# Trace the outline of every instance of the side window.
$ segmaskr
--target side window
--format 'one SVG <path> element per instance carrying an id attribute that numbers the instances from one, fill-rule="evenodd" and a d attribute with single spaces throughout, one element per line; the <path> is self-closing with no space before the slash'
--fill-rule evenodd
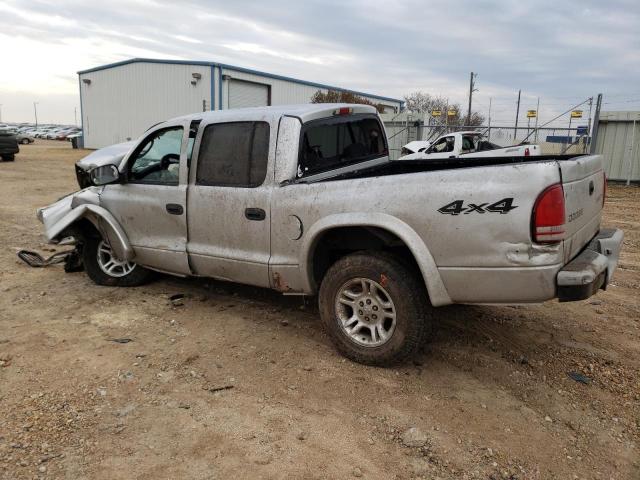
<path id="1" fill-rule="evenodd" d="M 452 137 L 446 137 L 446 147 L 444 151 L 447 152 L 452 152 L 454 151 L 455 143 L 455 137 L 451 136 Z"/>
<path id="2" fill-rule="evenodd" d="M 385 136 L 376 116 L 347 116 L 313 121 L 303 126 L 299 157 L 299 166 L 298 177 L 308 175 L 338 168 L 376 158 L 387 156 L 388 152 Z"/>
<path id="3" fill-rule="evenodd" d="M 451 150 L 448 150 L 449 146 L 450 143 L 452 144 L 454 142 L 448 142 L 450 141 L 448 140 L 454 138 L 452 137 L 444 137 L 439 140 L 435 143 L 429 148 L 430 153 L 440 153 L 447 152 L 453 150 L 453 145 L 451 145 Z"/>
<path id="4" fill-rule="evenodd" d="M 183 127 L 172 127 L 155 132 L 144 141 L 134 154 L 129 164 L 129 182 L 134 183 L 169 185 L 178 185 L 180 156 L 183 134 Z"/>
<path id="5" fill-rule="evenodd" d="M 462 150 L 465 151 L 470 151 L 474 149 L 475 147 L 474 142 L 474 138 L 470 136 L 463 136 L 462 141 Z"/>
<path id="6" fill-rule="evenodd" d="M 265 122 L 232 122 L 208 125 L 205 129 L 202 138 L 197 162 L 196 185 L 239 187 L 250 188 L 259 186 L 263 183 L 266 176 L 269 146 L 270 125 Z"/>

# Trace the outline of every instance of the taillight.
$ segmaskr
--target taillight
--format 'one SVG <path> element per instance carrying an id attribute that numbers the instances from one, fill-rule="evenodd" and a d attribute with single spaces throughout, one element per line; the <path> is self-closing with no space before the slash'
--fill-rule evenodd
<path id="1" fill-rule="evenodd" d="M 530 151 L 528 147 L 526 147 L 524 152 L 524 156 L 530 156 Z"/>
<path id="2" fill-rule="evenodd" d="M 565 215 L 564 192 L 561 184 L 555 184 L 545 189 L 538 197 L 533 208 L 532 219 L 532 237 L 535 242 L 540 243 L 556 243 L 564 239 L 565 233 Z"/>
<path id="3" fill-rule="evenodd" d="M 607 189 L 607 179 L 606 174 L 603 170 L 603 190 L 602 207 L 604 208 L 605 201 L 606 197 Z"/>
<path id="4" fill-rule="evenodd" d="M 334 110 L 333 115 L 348 115 L 352 113 L 353 112 L 353 108 L 349 107 L 341 107 L 338 109 Z"/>

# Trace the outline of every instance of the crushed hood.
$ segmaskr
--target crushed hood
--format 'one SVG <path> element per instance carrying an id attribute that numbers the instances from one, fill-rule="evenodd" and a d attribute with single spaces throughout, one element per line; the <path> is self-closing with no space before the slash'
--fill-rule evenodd
<path id="1" fill-rule="evenodd" d="M 87 172 L 97 167 L 111 164 L 119 166 L 121 161 L 129 152 L 137 142 L 131 141 L 113 145 L 94 151 L 76 163 L 76 166 Z"/>

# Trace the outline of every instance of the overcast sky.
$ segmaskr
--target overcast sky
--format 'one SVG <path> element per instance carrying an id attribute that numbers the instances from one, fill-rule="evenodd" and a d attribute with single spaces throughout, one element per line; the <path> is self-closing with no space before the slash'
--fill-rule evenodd
<path id="1" fill-rule="evenodd" d="M 605 93 L 606 110 L 640 109 L 640 0 L 525 1 L 521 0 L 394 0 L 371 0 L 173 1 L 147 0 L 90 2 L 78 0 L 0 0 L 0 101 L 3 121 L 33 121 L 33 102 L 37 100 L 39 121 L 74 123 L 74 108 L 79 107 L 77 70 L 134 57 L 216 61 L 398 98 L 417 90 L 447 97 L 466 105 L 470 70 L 478 73 L 474 107 L 486 114 L 491 96 L 493 123 L 513 123 L 518 88 L 523 90 L 522 112 L 535 107 L 537 97 L 541 98 L 540 115 L 543 120 L 599 92 Z"/>

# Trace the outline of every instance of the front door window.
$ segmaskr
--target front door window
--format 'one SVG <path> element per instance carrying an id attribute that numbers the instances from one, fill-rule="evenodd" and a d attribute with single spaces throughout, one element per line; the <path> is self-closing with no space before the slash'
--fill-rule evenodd
<path id="1" fill-rule="evenodd" d="M 138 183 L 164 185 L 178 185 L 179 175 L 179 164 L 183 133 L 183 127 L 173 127 L 156 131 L 141 144 L 133 155 L 129 170 L 129 182 Z"/>

